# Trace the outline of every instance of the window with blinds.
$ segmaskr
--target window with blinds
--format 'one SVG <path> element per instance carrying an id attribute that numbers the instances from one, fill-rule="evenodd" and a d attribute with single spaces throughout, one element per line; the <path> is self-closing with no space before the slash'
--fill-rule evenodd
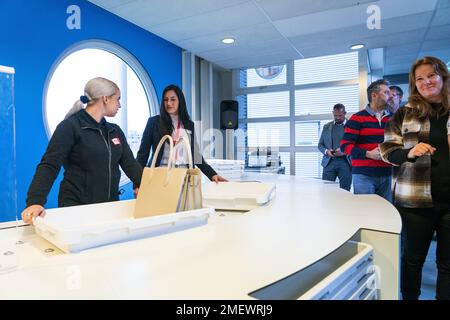
<path id="1" fill-rule="evenodd" d="M 296 146 L 317 146 L 319 141 L 320 121 L 300 121 L 295 123 L 295 136 Z"/>
<path id="2" fill-rule="evenodd" d="M 358 52 L 351 52 L 336 55 L 297 60 L 283 65 L 268 67 L 239 70 L 235 76 L 240 77 L 235 88 L 236 98 L 239 103 L 239 127 L 244 136 L 245 149 L 256 147 L 266 147 L 279 148 L 282 164 L 285 168 L 285 173 L 306 177 L 321 178 L 322 168 L 320 164 L 323 156 L 318 150 L 318 144 L 323 127 L 327 123 L 333 120 L 332 113 L 333 106 L 338 103 L 344 104 L 348 113 L 359 111 L 358 58 Z M 295 160 L 291 171 L 291 159 Z M 293 75 L 288 81 L 287 73 Z"/>
<path id="3" fill-rule="evenodd" d="M 345 80 L 358 79 L 358 52 L 354 52 L 304 59 L 295 60 L 294 63 L 295 74 L 294 72 L 295 85 L 300 85 L 320 83 Z"/>
<path id="4" fill-rule="evenodd" d="M 346 108 L 346 112 L 357 112 L 359 109 L 359 97 L 358 84 L 353 85 L 317 88 L 311 89 L 301 89 L 295 91 L 295 115 L 310 115 L 331 114 L 334 105 L 341 102 Z"/>
<path id="5" fill-rule="evenodd" d="M 320 164 L 321 160 L 321 156 L 319 152 L 295 152 L 295 175 L 303 177 L 312 178 L 321 178 L 321 166 Z"/>
<path id="6" fill-rule="evenodd" d="M 278 117 L 289 116 L 289 91 L 281 91 L 279 92 L 259 93 L 247 95 L 247 115 L 248 119 L 259 118 Z"/>
<path id="7" fill-rule="evenodd" d="M 248 147 L 289 147 L 290 145 L 289 122 L 260 122 L 256 123 L 247 123 L 247 139 Z"/>

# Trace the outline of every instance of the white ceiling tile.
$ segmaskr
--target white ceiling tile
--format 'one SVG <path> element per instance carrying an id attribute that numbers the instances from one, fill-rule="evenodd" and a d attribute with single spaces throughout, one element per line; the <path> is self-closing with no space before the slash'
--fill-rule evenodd
<path id="1" fill-rule="evenodd" d="M 430 41 L 424 41 L 422 46 L 422 50 L 430 50 L 427 48 L 432 48 L 432 50 L 441 50 L 450 49 L 450 34 L 449 34 L 447 39 L 434 40 Z"/>
<path id="2" fill-rule="evenodd" d="M 401 64 L 389 65 L 385 66 L 384 73 L 386 76 L 390 75 L 394 75 L 408 73 L 411 66 L 415 61 L 415 59 L 410 62 Z"/>
<path id="3" fill-rule="evenodd" d="M 235 6 L 248 1 L 249 0 L 181 0 L 175 1 L 133 0 L 132 2 L 128 2 L 118 6 L 115 6 L 112 11 L 118 15 L 134 21 L 139 21 L 147 26 L 151 26 L 159 24 L 195 16 L 205 14 L 226 8 Z"/>
<path id="4" fill-rule="evenodd" d="M 432 22 L 432 26 L 437 26 L 450 24 L 450 7 L 446 7 L 448 8 L 443 8 L 437 11 L 434 17 Z"/>
<path id="5" fill-rule="evenodd" d="M 303 50 L 301 52 L 304 58 L 311 58 L 319 56 L 333 55 L 334 54 L 347 53 L 351 51 L 347 46 L 341 45 L 337 45 L 333 47 L 328 47 L 324 46 L 320 47 L 310 47 L 306 48 Z"/>
<path id="6" fill-rule="evenodd" d="M 278 64 L 285 63 L 289 60 L 298 59 L 298 56 L 289 52 L 284 56 L 287 59 L 279 59 L 283 56 L 278 53 L 274 53 L 266 55 L 256 55 L 249 57 L 245 57 L 238 59 L 232 59 L 224 61 L 220 61 L 220 65 L 228 69 L 242 68 L 253 67 L 268 65 Z"/>
<path id="7" fill-rule="evenodd" d="M 395 34 L 390 34 L 386 36 L 371 38 L 362 39 L 362 42 L 366 43 L 368 48 L 375 47 L 388 47 L 392 44 L 400 45 L 414 43 L 414 39 L 423 39 L 425 32 L 424 28 L 418 30 L 414 30 L 406 32 Z M 410 36 L 408 39 L 408 35 Z M 422 41 L 418 40 L 416 41 Z"/>
<path id="8" fill-rule="evenodd" d="M 173 1 L 161 0 L 89 0 L 93 3 L 108 10 L 137 25 L 187 50 L 207 56 L 212 61 L 225 68 L 251 66 L 274 63 L 291 59 L 299 58 L 299 51 L 305 57 L 311 57 L 348 52 L 350 45 L 363 41 L 366 45 L 365 50 L 376 48 L 385 48 L 385 71 L 395 73 L 406 73 L 421 48 L 423 53 L 445 56 L 450 48 L 450 0 L 381 0 L 377 1 L 363 0 L 177 0 Z M 370 4 L 379 6 L 381 13 L 381 30 L 369 30 L 365 24 L 369 15 L 366 10 Z M 226 36 L 232 36 L 237 40 L 232 46 L 226 46 L 219 41 Z M 287 42 L 282 36 L 289 38 Z"/>
<path id="9" fill-rule="evenodd" d="M 368 47 L 374 48 L 379 47 L 387 47 L 391 45 L 396 45 L 404 43 L 419 42 L 423 41 L 424 36 L 427 29 L 425 28 L 407 30 L 415 26 L 406 23 L 401 27 L 395 28 L 386 26 L 391 22 L 387 21 L 385 24 L 385 28 L 380 30 L 368 30 L 362 25 L 350 28 L 338 29 L 315 34 L 289 38 L 291 42 L 299 51 L 303 53 L 303 49 L 310 46 L 319 46 L 325 43 L 330 47 L 337 45 L 344 45 L 348 48 L 352 45 L 358 43 L 363 43 Z M 372 44 L 373 42 L 377 44 Z"/>
<path id="10" fill-rule="evenodd" d="M 440 59 L 446 63 L 450 62 L 450 47 L 449 49 L 439 50 L 424 50 L 419 53 L 418 57 L 428 56 L 432 56 L 436 57 Z"/>
<path id="11" fill-rule="evenodd" d="M 178 41 L 216 33 L 227 30 L 232 29 L 255 25 L 267 21 L 265 16 L 256 8 L 252 2 L 247 2 L 240 5 L 223 9 L 189 18 L 178 20 L 168 23 L 148 27 L 147 29 L 162 37 L 171 41 Z"/>
<path id="12" fill-rule="evenodd" d="M 439 8 L 443 8 L 450 7 L 450 0 L 439 0 L 437 7 L 437 8 L 441 9 Z"/>
<path id="13" fill-rule="evenodd" d="M 431 27 L 428 31 L 426 35 L 425 40 L 430 40 L 445 39 L 449 37 L 450 33 L 450 24 L 448 24 L 448 25 L 436 27 Z"/>
<path id="14" fill-rule="evenodd" d="M 257 2 L 272 20 L 277 20 L 306 15 L 323 11 L 349 7 L 360 5 L 367 3 L 373 2 L 373 0 L 301 0 L 303 1 L 295 0 L 261 0 Z"/>
<path id="15" fill-rule="evenodd" d="M 412 64 L 417 58 L 419 51 L 420 50 L 415 50 L 413 51 L 412 51 L 408 54 L 401 54 L 390 56 L 388 61 L 390 61 L 385 65 L 387 66 L 391 66 L 401 64 L 406 64 L 410 67 Z"/>
<path id="16" fill-rule="evenodd" d="M 236 46 L 232 46 L 220 49 L 213 50 L 201 52 L 198 52 L 197 54 L 211 61 L 215 61 L 226 60 L 237 57 L 242 56 L 250 56 L 259 55 L 263 53 L 267 54 L 271 54 L 275 52 L 284 52 L 291 51 L 296 54 L 296 52 L 285 39 L 274 39 L 274 40 L 259 42 L 254 42 L 254 43 Z"/>
<path id="17" fill-rule="evenodd" d="M 392 46 L 388 46 L 385 51 L 385 54 L 387 58 L 392 59 L 396 57 L 396 56 L 407 55 L 413 53 L 414 53 L 416 56 L 421 47 L 421 42 L 411 42 L 413 43 L 408 43 L 401 45 Z"/>
<path id="18" fill-rule="evenodd" d="M 276 21 L 274 23 L 278 30 L 287 37 L 291 37 L 299 35 L 308 34 L 360 25 L 367 26 L 367 20 L 369 16 L 366 12 L 367 6 L 357 6 L 353 7 L 331 10 L 293 18 Z M 399 7 L 399 3 L 405 1 L 399 1 L 383 0 L 376 3 L 380 7 L 381 17 L 381 28 L 383 28 L 384 22 L 394 18 L 411 15 L 415 15 L 426 12 L 432 13 L 434 9 L 437 0 L 424 1 L 420 0 L 410 0 L 403 8 Z M 403 27 L 400 23 L 397 27 Z M 369 31 L 376 31 L 374 30 L 366 29 Z M 411 25 L 414 21 L 410 21 Z"/>
<path id="19" fill-rule="evenodd" d="M 256 42 L 266 41 L 274 39 L 281 39 L 282 37 L 272 24 L 266 22 L 253 26 L 229 30 L 205 36 L 193 38 L 182 41 L 177 41 L 176 44 L 181 47 L 193 52 L 200 52 L 215 49 L 226 48 L 231 45 L 224 44 L 220 41 L 226 37 L 231 37 L 235 39 L 235 43 L 231 46 L 250 44 Z"/>
<path id="20" fill-rule="evenodd" d="M 134 1 L 136 0 L 90 0 L 88 1 L 96 5 L 105 9 L 110 9 L 116 7 L 120 5 L 124 5 Z"/>

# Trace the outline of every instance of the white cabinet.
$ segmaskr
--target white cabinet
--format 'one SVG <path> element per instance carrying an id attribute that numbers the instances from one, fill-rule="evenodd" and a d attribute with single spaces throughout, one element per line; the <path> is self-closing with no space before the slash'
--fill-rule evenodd
<path id="1" fill-rule="evenodd" d="M 376 296 L 377 281 L 376 274 L 373 262 L 373 249 L 370 245 L 362 243 L 347 242 L 335 252 L 317 263 L 326 265 L 329 270 L 336 269 L 323 279 L 321 279 L 319 274 L 317 278 L 318 283 L 298 298 L 300 299 L 326 300 L 361 300 L 368 296 L 370 292 L 375 291 Z M 311 268 L 321 268 L 317 266 Z"/>
<path id="2" fill-rule="evenodd" d="M 358 242 L 349 241 L 327 256 L 313 264 L 278 282 L 268 286 L 251 294 L 254 297 L 258 299 L 286 299 L 309 300 L 373 300 L 378 299 L 379 282 L 377 269 L 374 265 L 373 260 L 373 249 L 370 245 Z"/>

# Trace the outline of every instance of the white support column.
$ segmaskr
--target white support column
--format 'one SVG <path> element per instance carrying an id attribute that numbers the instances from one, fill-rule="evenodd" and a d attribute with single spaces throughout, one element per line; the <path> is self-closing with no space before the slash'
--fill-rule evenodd
<path id="1" fill-rule="evenodd" d="M 214 155 L 212 154 L 213 146 L 213 106 L 212 83 L 212 65 L 209 61 L 201 60 L 200 65 L 200 99 L 201 121 L 201 129 L 200 136 L 202 140 L 198 141 L 204 157 L 206 158 L 210 158 Z"/>
<path id="2" fill-rule="evenodd" d="M 183 51 L 182 56 L 182 90 L 185 96 L 188 111 L 193 121 L 197 120 L 196 106 L 195 75 L 196 77 L 195 66 L 195 55 L 187 51 Z"/>
<path id="3" fill-rule="evenodd" d="M 368 102 L 367 96 L 368 78 L 369 69 L 368 62 L 368 58 L 367 51 L 359 51 L 359 105 L 360 109 L 364 109 Z"/>

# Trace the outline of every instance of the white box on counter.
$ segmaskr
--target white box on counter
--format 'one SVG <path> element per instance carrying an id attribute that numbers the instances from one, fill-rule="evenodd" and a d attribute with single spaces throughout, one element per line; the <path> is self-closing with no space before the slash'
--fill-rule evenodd
<path id="1" fill-rule="evenodd" d="M 34 220 L 35 232 L 67 253 L 80 251 L 104 245 L 145 238 L 207 224 L 210 216 L 214 214 L 214 208 L 206 208 L 136 219 L 133 216 L 135 200 L 119 201 L 95 204 L 51 209 L 47 209 L 44 218 L 39 217 Z"/>

